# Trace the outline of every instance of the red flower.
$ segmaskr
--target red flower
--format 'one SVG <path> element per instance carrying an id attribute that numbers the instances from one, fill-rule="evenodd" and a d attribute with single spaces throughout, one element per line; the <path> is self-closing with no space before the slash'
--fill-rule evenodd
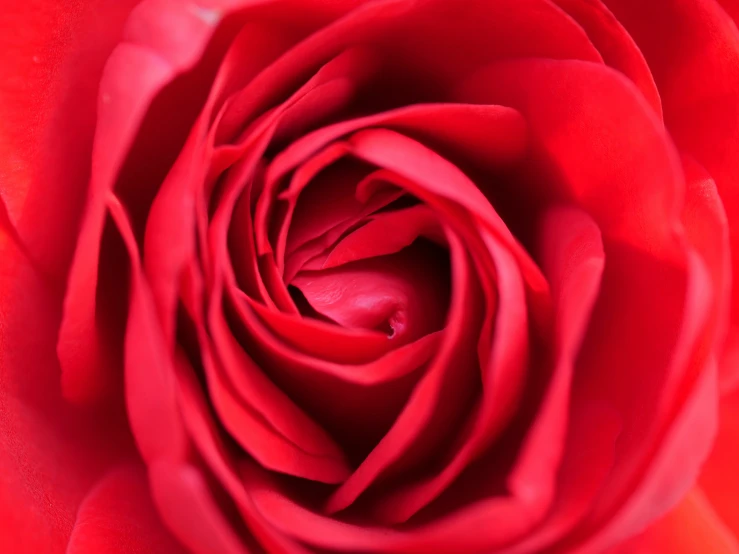
<path id="1" fill-rule="evenodd" d="M 0 193 L 4 199 L 0 269 L 0 547 L 7 552 L 243 552 L 502 553 L 694 552 L 709 543 L 711 552 L 737 551 L 734 460 L 739 352 L 739 289 L 732 287 L 732 265 L 739 247 L 739 38 L 736 3 L 711 0 L 261 0 L 26 1 L 5 3 L 0 28 Z"/>

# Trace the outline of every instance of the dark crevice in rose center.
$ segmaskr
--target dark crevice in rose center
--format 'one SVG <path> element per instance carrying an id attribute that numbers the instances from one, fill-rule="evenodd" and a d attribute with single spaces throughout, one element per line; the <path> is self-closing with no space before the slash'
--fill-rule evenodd
<path id="1" fill-rule="evenodd" d="M 408 208 L 419 205 L 421 203 L 419 199 L 412 195 L 408 194 L 404 194 L 404 195 L 377 210 L 375 214 L 383 213 L 402 210 Z"/>
<path id="2" fill-rule="evenodd" d="M 299 288 L 293 285 L 288 285 L 288 291 L 295 304 L 298 308 L 302 316 L 317 320 L 336 324 L 335 321 L 325 316 L 313 308 Z"/>

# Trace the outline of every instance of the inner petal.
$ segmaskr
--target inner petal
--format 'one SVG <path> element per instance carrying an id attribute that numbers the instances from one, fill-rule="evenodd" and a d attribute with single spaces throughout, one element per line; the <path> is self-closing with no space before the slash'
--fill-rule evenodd
<path id="1" fill-rule="evenodd" d="M 291 283 L 301 292 L 312 309 L 319 314 L 345 327 L 384 330 L 393 340 L 404 343 L 414 340 L 443 327 L 449 303 L 450 282 L 448 253 L 443 248 L 424 239 L 418 239 L 414 243 L 394 254 L 367 258 L 328 269 L 300 272 Z"/>
<path id="2" fill-rule="evenodd" d="M 357 198 L 354 184 L 361 182 L 373 168 L 354 158 L 345 156 L 346 148 L 340 143 L 325 149 L 295 171 L 286 190 L 280 194 L 283 217 L 275 219 L 275 252 L 278 264 L 284 268 L 283 275 L 286 282 L 290 282 L 307 261 L 323 252 L 359 223 L 363 218 L 395 201 L 403 192 L 396 188 L 384 189 L 364 201 Z"/>

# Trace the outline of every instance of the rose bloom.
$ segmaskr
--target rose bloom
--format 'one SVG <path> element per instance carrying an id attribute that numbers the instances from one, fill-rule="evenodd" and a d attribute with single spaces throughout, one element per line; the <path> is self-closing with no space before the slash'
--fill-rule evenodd
<path id="1" fill-rule="evenodd" d="M 739 288 L 731 285 L 739 248 L 739 2 L 719 0 L 3 0 L 0 23 L 0 551 L 13 554 L 190 553 L 716 554 L 739 553 Z"/>

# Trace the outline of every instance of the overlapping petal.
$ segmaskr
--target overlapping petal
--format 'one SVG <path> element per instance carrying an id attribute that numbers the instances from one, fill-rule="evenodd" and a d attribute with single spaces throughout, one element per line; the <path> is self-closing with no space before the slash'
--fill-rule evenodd
<path id="1" fill-rule="evenodd" d="M 12 359 L 10 409 L 40 417 L 1 419 L 8 437 L 38 433 L 67 467 L 86 457 L 68 477 L 28 480 L 32 487 L 67 487 L 49 540 L 80 553 L 106 544 L 85 522 L 95 518 L 122 544 L 177 551 L 169 531 L 192 552 L 310 552 L 317 550 L 383 552 L 600 552 L 631 536 L 668 510 L 692 484 L 710 448 L 716 424 L 717 367 L 725 390 L 731 390 L 734 319 L 727 307 L 731 294 L 735 165 L 736 30 L 719 4 L 708 0 L 645 7 L 626 0 L 469 0 L 462 11 L 447 0 L 351 2 L 284 0 L 144 0 L 132 10 L 123 2 L 102 28 L 101 51 L 74 54 L 90 71 L 69 91 L 87 98 L 100 79 L 97 113 L 85 113 L 71 146 L 45 158 L 38 137 L 8 136 L 13 145 L 29 141 L 13 183 L 29 178 L 31 188 L 2 189 L 0 228 L 11 237 L 2 246 L 26 273 L 53 280 L 65 273 L 75 230 L 42 242 L 83 214 L 65 293 L 49 287 L 40 356 L 49 355 L 57 326 L 62 398 L 55 388 L 26 395 Z M 701 485 L 666 522 L 695 514 L 721 549 L 733 550 L 717 519 L 731 522 L 731 510 L 720 490 L 728 457 L 725 439 L 708 463 Z M 110 414 L 122 397 L 133 440 L 118 419 L 110 440 L 130 456 L 133 441 L 149 472 L 146 486 L 139 467 L 110 471 L 108 456 L 88 456 L 96 425 L 73 426 L 85 409 Z M 31 169 L 42 159 L 80 184 L 47 226 L 36 223 L 50 212 L 39 183 L 53 172 Z M 30 492 L 7 486 L 8 495 L 31 514 L 39 506 Z M 60 107 L 41 95 L 16 104 L 56 114 Z M 658 528 L 634 547 L 674 540 Z M 0 355 L 24 356 L 30 346 L 22 339 Z M 0 457 L 1 466 L 28 474 L 16 460 Z M 62 415 L 52 423 L 43 399 Z M 130 504 L 115 499 L 130 484 Z M 122 42 L 109 54 L 126 16 Z M 3 261 L 16 285 L 18 267 Z M 80 505 L 76 527 L 67 517 Z M 39 457 L 25 446 L 20 459 Z M 8 341 L 23 329 L 14 323 Z"/>

